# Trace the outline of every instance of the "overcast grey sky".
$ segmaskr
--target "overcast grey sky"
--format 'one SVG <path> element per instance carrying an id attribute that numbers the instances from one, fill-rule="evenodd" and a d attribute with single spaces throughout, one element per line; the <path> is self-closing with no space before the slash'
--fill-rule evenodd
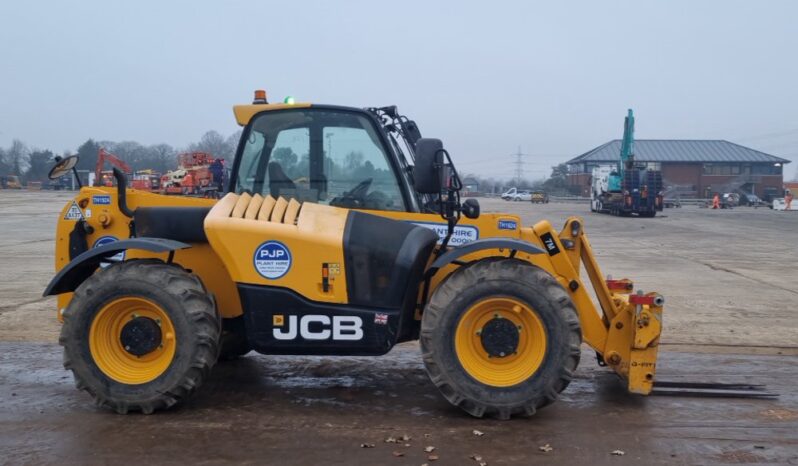
<path id="1" fill-rule="evenodd" d="M 2 1 L 0 16 L 0 145 L 7 146 L 16 137 L 35 147 L 71 151 L 88 138 L 185 146 L 212 128 L 228 135 L 236 130 L 230 106 L 250 101 L 252 90 L 265 87 L 273 100 L 291 94 L 301 101 L 359 106 L 395 105 L 418 122 L 425 136 L 442 138 L 462 171 L 509 178 L 513 173 L 511 154 L 520 146 L 526 154 L 526 176 L 538 178 L 550 172 L 549 167 L 621 135 L 623 117 L 630 106 L 637 114 L 637 138 L 726 139 L 798 162 L 798 1 L 561 1 L 532 2 L 404 1 L 400 2 L 132 1 L 83 0 L 79 1 Z M 797 162 L 787 167 L 787 178 L 794 176 Z"/>

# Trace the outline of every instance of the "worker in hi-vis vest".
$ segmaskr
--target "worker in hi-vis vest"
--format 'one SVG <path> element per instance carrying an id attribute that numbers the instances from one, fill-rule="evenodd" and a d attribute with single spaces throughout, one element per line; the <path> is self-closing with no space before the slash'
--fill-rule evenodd
<path id="1" fill-rule="evenodd" d="M 712 207 L 714 209 L 720 209 L 720 197 L 719 193 L 715 193 L 714 198 L 713 196 Z"/>
<path id="2" fill-rule="evenodd" d="M 791 204 L 793 199 L 793 195 L 789 189 L 787 189 L 785 193 L 785 198 L 784 196 L 785 204 L 785 210 L 791 210 Z"/>

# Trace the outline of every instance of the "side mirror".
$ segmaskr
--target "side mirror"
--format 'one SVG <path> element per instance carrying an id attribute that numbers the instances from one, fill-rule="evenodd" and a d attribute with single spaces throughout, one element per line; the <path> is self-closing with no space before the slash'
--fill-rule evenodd
<path id="1" fill-rule="evenodd" d="M 442 186 L 440 169 L 443 165 L 444 161 L 443 154 L 443 145 L 441 140 L 429 138 L 421 138 L 416 142 L 415 159 L 415 165 L 413 169 L 414 188 L 418 193 L 425 194 L 438 194 L 442 191 Z"/>
<path id="2" fill-rule="evenodd" d="M 479 217 L 480 213 L 480 207 L 479 203 L 477 199 L 468 199 L 462 204 L 461 210 L 464 216 L 470 219 L 475 219 Z"/>
<path id="3" fill-rule="evenodd" d="M 61 177 L 65 175 L 77 165 L 79 158 L 76 154 L 65 158 L 56 157 L 56 164 L 50 171 L 48 175 L 48 179 L 54 180 Z"/>

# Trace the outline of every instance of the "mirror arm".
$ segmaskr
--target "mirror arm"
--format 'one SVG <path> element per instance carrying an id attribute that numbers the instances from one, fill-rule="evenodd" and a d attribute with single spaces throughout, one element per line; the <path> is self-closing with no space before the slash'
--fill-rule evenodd
<path id="1" fill-rule="evenodd" d="M 444 201 L 439 195 L 440 214 L 447 222 L 447 234 L 438 250 L 438 255 L 442 254 L 446 249 L 461 215 L 459 192 L 461 188 L 459 177 L 448 153 L 445 149 L 440 149 L 445 158 L 444 162 L 436 167 L 436 171 L 440 174 L 442 168 L 448 165 L 452 171 L 452 175 L 447 182 L 446 190 L 448 198 Z"/>
<path id="2" fill-rule="evenodd" d="M 77 182 L 78 188 L 78 189 L 82 189 L 83 186 L 78 173 L 76 166 L 72 168 L 72 171 L 74 175 Z"/>

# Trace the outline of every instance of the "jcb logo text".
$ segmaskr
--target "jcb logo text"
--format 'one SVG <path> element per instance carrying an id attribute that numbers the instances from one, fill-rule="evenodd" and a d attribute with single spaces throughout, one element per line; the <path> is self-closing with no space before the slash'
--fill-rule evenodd
<path id="1" fill-rule="evenodd" d="M 295 340 L 298 334 L 304 340 L 321 340 L 356 341 L 363 339 L 362 318 L 355 316 L 340 316 L 308 315 L 301 316 L 291 315 L 286 319 L 281 315 L 274 315 L 273 320 L 273 337 L 278 340 Z"/>

